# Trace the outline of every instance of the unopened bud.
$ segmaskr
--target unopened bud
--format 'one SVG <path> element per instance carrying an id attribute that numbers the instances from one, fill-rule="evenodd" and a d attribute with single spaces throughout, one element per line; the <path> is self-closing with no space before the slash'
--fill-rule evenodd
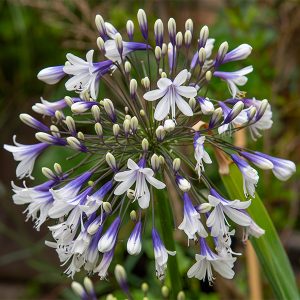
<path id="1" fill-rule="evenodd" d="M 150 81 L 148 77 L 145 77 L 144 79 L 143 77 L 142 84 L 147 91 L 150 87 Z"/>
<path id="2" fill-rule="evenodd" d="M 133 39 L 134 31 L 134 24 L 132 20 L 128 20 L 126 24 L 126 28 L 128 37 L 130 41 Z"/>
<path id="3" fill-rule="evenodd" d="M 114 37 L 114 42 L 115 40 L 116 47 L 122 59 L 123 49 L 123 42 L 122 37 L 120 33 L 116 33 Z"/>
<path id="4" fill-rule="evenodd" d="M 83 287 L 80 283 L 73 281 L 71 285 L 71 287 L 75 294 L 82 298 L 85 298 L 86 297 L 86 293 Z"/>
<path id="5" fill-rule="evenodd" d="M 197 211 L 200 213 L 206 213 L 210 211 L 212 207 L 213 206 L 209 203 L 203 203 L 201 204 L 197 207 Z"/>
<path id="6" fill-rule="evenodd" d="M 171 119 L 167 119 L 166 121 L 165 119 L 164 126 L 165 131 L 170 132 L 174 130 L 175 128 L 175 122 Z"/>
<path id="7" fill-rule="evenodd" d="M 244 103 L 242 101 L 238 101 L 232 108 L 228 115 L 226 117 L 224 121 L 224 124 L 227 124 L 234 120 L 240 113 L 243 109 L 244 107 Z"/>
<path id="8" fill-rule="evenodd" d="M 148 28 L 147 17 L 145 11 L 143 9 L 139 9 L 137 15 L 137 17 L 140 29 L 143 36 L 146 41 L 148 38 Z"/>
<path id="9" fill-rule="evenodd" d="M 125 119 L 123 123 L 123 129 L 126 136 L 128 136 L 130 132 L 130 120 L 126 119 Z M 118 124 L 113 124 L 116 125 Z"/>
<path id="10" fill-rule="evenodd" d="M 70 136 L 72 137 L 68 137 L 66 138 L 68 145 L 69 143 L 69 146 L 75 150 L 79 151 L 83 151 L 83 146 L 80 142 L 76 137 Z"/>
<path id="11" fill-rule="evenodd" d="M 196 99 L 194 98 L 190 98 L 189 101 L 189 105 L 194 112 L 196 105 Z"/>
<path id="12" fill-rule="evenodd" d="M 186 47 L 189 48 L 191 44 L 192 38 L 192 34 L 190 30 L 187 30 L 184 35 L 184 42 Z"/>
<path id="13" fill-rule="evenodd" d="M 114 106 L 111 100 L 106 98 L 107 99 L 104 99 L 102 103 L 103 103 L 104 109 L 107 114 L 113 123 L 115 123 L 117 119 L 116 120 L 116 115 L 115 111 Z"/>
<path id="14" fill-rule="evenodd" d="M 45 125 L 28 114 L 23 113 L 19 115 L 21 121 L 25 124 L 35 129 L 43 131 L 47 131 L 50 129 Z M 57 119 L 59 120 L 58 117 Z"/>
<path id="15" fill-rule="evenodd" d="M 132 210 L 130 213 L 130 218 L 132 221 L 136 221 L 137 219 L 137 214 L 135 210 Z"/>
<path id="16" fill-rule="evenodd" d="M 101 38 L 103 37 L 98 37 L 96 42 L 99 49 L 104 55 L 105 53 L 105 43 L 103 39 Z"/>
<path id="17" fill-rule="evenodd" d="M 93 117 L 96 122 L 100 122 L 100 109 L 98 105 L 93 105 L 91 109 L 91 112 Z"/>
<path id="18" fill-rule="evenodd" d="M 156 45 L 160 47 L 162 46 L 163 40 L 163 34 L 164 30 L 163 21 L 162 23 L 161 19 L 157 19 L 154 25 L 154 30 Z"/>
<path id="19" fill-rule="evenodd" d="M 65 122 L 66 126 L 67 124 L 68 129 L 72 135 L 76 135 L 76 127 L 74 119 L 70 116 L 67 116 Z"/>
<path id="20" fill-rule="evenodd" d="M 136 116 L 135 116 L 131 118 L 130 122 L 130 126 L 133 133 L 135 133 L 137 131 L 138 125 L 138 120 Z"/>
<path id="21" fill-rule="evenodd" d="M 118 136 L 120 132 L 120 128 L 119 124 L 114 124 L 113 127 L 113 133 L 116 138 Z"/>
<path id="22" fill-rule="evenodd" d="M 79 95 L 82 100 L 86 101 L 90 101 L 90 91 L 89 89 L 85 89 L 81 91 Z"/>
<path id="23" fill-rule="evenodd" d="M 131 63 L 128 61 L 126 61 L 124 65 L 125 72 L 128 74 L 131 72 Z"/>
<path id="24" fill-rule="evenodd" d="M 161 155 L 160 154 L 159 159 L 160 166 L 163 166 L 165 164 L 165 160 L 163 156 Z"/>
<path id="25" fill-rule="evenodd" d="M 151 158 L 151 165 L 152 169 L 156 172 L 159 170 L 160 164 L 159 158 L 157 154 L 153 154 Z"/>
<path id="26" fill-rule="evenodd" d="M 140 115 L 143 117 L 146 115 L 144 110 L 142 108 L 140 111 Z"/>
<path id="27" fill-rule="evenodd" d="M 127 279 L 126 272 L 123 266 L 122 266 L 118 264 L 117 264 L 114 271 L 115 276 L 116 280 L 119 284 L 119 285 L 123 286 L 123 283 L 126 282 Z"/>
<path id="28" fill-rule="evenodd" d="M 261 119 L 265 112 L 269 104 L 267 99 L 263 99 L 265 100 L 262 100 L 258 109 L 257 108 L 257 112 L 256 116 L 255 121 L 259 121 L 257 120 Z"/>
<path id="29" fill-rule="evenodd" d="M 106 28 L 104 20 L 101 15 L 97 14 L 95 18 L 95 23 L 99 33 L 101 37 L 105 37 L 107 35 L 106 30 Z"/>
<path id="30" fill-rule="evenodd" d="M 180 187 L 180 190 L 184 192 L 188 192 L 191 188 L 191 185 L 189 181 L 182 177 L 178 179 L 177 178 L 177 182 L 179 189 Z"/>
<path id="31" fill-rule="evenodd" d="M 216 60 L 218 64 L 223 63 L 221 62 L 225 59 L 224 58 L 228 51 L 228 41 L 227 43 L 226 41 L 222 43 L 219 48 L 218 51 Z"/>
<path id="32" fill-rule="evenodd" d="M 145 137 L 142 141 L 142 148 L 144 152 L 148 151 L 149 145 L 149 143 L 147 139 Z"/>
<path id="33" fill-rule="evenodd" d="M 248 111 L 247 113 L 248 121 L 249 123 L 255 116 L 257 111 L 256 107 L 252 106 L 251 106 Z"/>
<path id="34" fill-rule="evenodd" d="M 179 49 L 182 45 L 183 41 L 183 37 L 182 32 L 178 32 L 176 35 L 176 45 Z"/>
<path id="35" fill-rule="evenodd" d="M 58 138 L 60 138 L 60 133 L 58 127 L 54 125 L 51 125 L 50 128 L 52 135 Z"/>
<path id="36" fill-rule="evenodd" d="M 180 168 L 181 164 L 181 162 L 180 158 L 175 158 L 173 161 L 173 168 L 174 172 L 178 172 Z"/>
<path id="37" fill-rule="evenodd" d="M 212 76 L 212 72 L 211 71 L 207 71 L 205 74 L 205 77 L 206 81 L 210 82 L 209 81 L 211 80 Z"/>
<path id="38" fill-rule="evenodd" d="M 166 133 L 163 126 L 161 126 L 161 125 L 157 127 L 156 132 L 155 130 L 156 136 L 158 141 L 162 141 L 164 138 Z"/>
<path id="39" fill-rule="evenodd" d="M 55 117 L 58 121 L 62 121 L 64 119 L 64 115 L 61 111 L 57 110 L 55 112 Z"/>
<path id="40" fill-rule="evenodd" d="M 109 152 L 106 155 L 106 161 L 108 165 L 109 165 L 112 170 L 116 170 L 117 168 L 115 157 Z"/>
<path id="41" fill-rule="evenodd" d="M 61 165 L 58 163 L 54 163 L 54 170 L 58 175 L 62 175 L 63 173 Z"/>
<path id="42" fill-rule="evenodd" d="M 128 189 L 127 192 L 127 196 L 130 200 L 134 200 L 135 198 L 135 191 L 131 189 Z"/>
<path id="43" fill-rule="evenodd" d="M 202 48 L 200 47 L 205 47 L 209 34 L 209 30 L 207 26 L 206 25 L 202 27 L 200 31 L 199 38 L 199 47 Z"/>
<path id="44" fill-rule="evenodd" d="M 174 19 L 175 18 L 170 18 L 168 22 L 168 31 L 171 44 L 174 46 L 176 42 L 176 23 Z"/>
<path id="45" fill-rule="evenodd" d="M 94 187 L 94 181 L 90 180 L 88 182 L 88 186 L 92 187 L 93 185 Z"/>
<path id="46" fill-rule="evenodd" d="M 112 207 L 110 203 L 108 202 L 103 202 L 102 207 L 103 205 L 103 210 L 108 214 L 110 214 L 112 210 Z"/>
<path id="47" fill-rule="evenodd" d="M 165 298 L 167 298 L 169 295 L 169 288 L 167 286 L 163 286 L 161 289 L 162 296 Z"/>
<path id="48" fill-rule="evenodd" d="M 204 48 L 203 47 L 201 48 L 200 49 L 198 53 L 198 57 L 200 66 L 204 66 L 203 65 L 206 59 L 206 52 Z"/>
<path id="49" fill-rule="evenodd" d="M 132 98 L 134 98 L 136 94 L 137 88 L 137 83 L 136 79 L 131 79 L 130 84 L 130 94 Z"/>
<path id="50" fill-rule="evenodd" d="M 155 57 L 158 62 L 161 58 L 162 54 L 161 48 L 158 46 L 156 46 L 155 49 Z"/>
<path id="51" fill-rule="evenodd" d="M 80 131 L 81 132 L 78 132 L 77 136 L 79 140 L 85 140 L 85 138 L 84 134 Z"/>
<path id="52" fill-rule="evenodd" d="M 193 21 L 191 19 L 187 19 L 189 20 L 186 20 L 185 25 L 185 29 L 186 31 L 189 30 L 192 34 L 193 30 Z"/>
<path id="53" fill-rule="evenodd" d="M 95 293 L 94 292 L 94 288 L 93 283 L 89 277 L 85 277 L 83 283 L 85 288 L 89 294 Z"/>
<path id="54" fill-rule="evenodd" d="M 161 78 L 167 78 L 167 74 L 165 72 L 161 72 Z"/>
<path id="55" fill-rule="evenodd" d="M 148 284 L 144 282 L 143 284 L 142 282 L 141 288 L 144 293 L 147 293 L 149 289 L 149 285 Z"/>
<path id="56" fill-rule="evenodd" d="M 177 296 L 177 300 L 186 300 L 186 297 L 184 292 L 182 291 L 180 291 Z"/>
<path id="57" fill-rule="evenodd" d="M 217 107 L 219 108 L 215 109 L 211 117 L 209 124 L 209 128 L 213 128 L 214 127 L 218 124 L 222 117 L 223 113 L 221 107 Z"/>
<path id="58" fill-rule="evenodd" d="M 55 179 L 56 177 L 56 176 L 51 169 L 47 168 L 48 167 L 43 167 L 42 170 L 43 175 L 47 178 L 51 180 L 51 179 Z"/>
<path id="59" fill-rule="evenodd" d="M 64 99 L 66 103 L 70 108 L 74 103 L 72 98 L 68 96 L 65 96 Z"/>
<path id="60" fill-rule="evenodd" d="M 95 129 L 96 134 L 100 137 L 103 137 L 103 132 L 102 125 L 100 123 L 96 123 L 94 127 Z"/>
<path id="61" fill-rule="evenodd" d="M 163 43 L 161 48 L 162 50 L 162 56 L 166 55 L 166 54 L 168 50 L 167 44 L 165 43 Z"/>

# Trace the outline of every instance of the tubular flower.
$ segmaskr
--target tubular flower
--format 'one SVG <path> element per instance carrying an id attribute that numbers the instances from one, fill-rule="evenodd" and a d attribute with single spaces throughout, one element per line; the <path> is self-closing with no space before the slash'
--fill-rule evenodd
<path id="1" fill-rule="evenodd" d="M 160 236 L 155 223 L 161 217 L 172 218 L 172 211 L 162 214 L 160 208 L 166 209 L 178 199 L 183 199 L 181 222 L 174 225 L 186 234 L 190 248 L 200 245 L 200 253 L 196 255 L 196 263 L 188 270 L 188 276 L 213 282 L 213 271 L 228 279 L 234 277 L 233 264 L 236 259 L 231 239 L 238 225 L 244 229 L 244 240 L 250 235 L 259 238 L 265 230 L 254 222 L 246 211 L 253 200 L 246 201 L 226 199 L 218 193 L 218 187 L 208 177 L 208 169 L 215 167 L 215 157 L 234 161 L 243 176 L 245 194 L 254 196 L 259 177 L 253 166 L 264 170 L 270 169 L 279 180 L 287 180 L 295 171 L 295 164 L 290 161 L 273 157 L 259 152 L 234 146 L 226 137 L 227 133 L 234 135 L 238 130 L 247 128 L 255 139 L 272 126 L 272 110 L 268 101 L 245 97 L 245 91 L 239 91 L 239 86 L 246 86 L 247 76 L 254 69 L 250 66 L 237 71 L 223 70 L 223 65 L 228 63 L 227 68 L 235 62 L 245 59 L 250 55 L 252 47 L 245 43 L 232 50 L 225 41 L 216 52 L 207 26 L 203 26 L 198 37 L 193 40 L 193 24 L 191 18 L 186 22 L 185 32 L 176 32 L 176 22 L 172 17 L 165 26 L 160 19 L 155 22 L 153 35 L 148 24 L 146 13 L 141 8 L 137 15 L 137 23 L 142 35 L 134 34 L 134 22 L 128 19 L 126 30 L 129 41 L 125 41 L 117 29 L 97 14 L 95 21 L 99 35 L 94 49 L 86 49 L 86 60 L 67 53 L 67 63 L 43 69 L 38 75 L 39 79 L 51 85 L 65 79 L 65 93 L 58 101 L 49 101 L 42 98 L 31 107 L 35 115 L 21 114 L 19 119 L 33 130 L 37 143 L 29 144 L 3 145 L 18 163 L 16 170 L 17 178 L 26 179 L 22 187 L 12 184 L 14 204 L 24 205 L 27 219 L 32 219 L 37 230 L 47 222 L 53 241 L 46 241 L 47 245 L 55 250 L 67 275 L 72 277 L 81 270 L 86 270 L 90 274 L 97 273 L 102 280 L 109 276 L 109 269 L 120 244 L 126 244 L 129 255 L 140 255 L 145 247 L 143 240 L 151 228 L 156 274 L 162 280 L 165 276 L 169 256 L 177 253 L 166 249 L 167 238 L 172 238 L 172 232 Z M 46 181 L 37 185 L 29 182 L 37 160 L 53 149 L 57 150 L 59 162 L 49 161 L 49 166 L 41 168 Z M 225 90 L 224 100 L 206 96 L 210 80 L 227 81 L 232 96 L 229 100 Z M 207 246 L 214 243 L 216 254 Z M 172 190 L 169 198 L 160 196 Z M 142 40 L 134 40 L 134 36 L 140 36 Z M 125 231 L 131 227 L 131 234 Z M 216 86 L 222 90 L 223 84 Z"/>

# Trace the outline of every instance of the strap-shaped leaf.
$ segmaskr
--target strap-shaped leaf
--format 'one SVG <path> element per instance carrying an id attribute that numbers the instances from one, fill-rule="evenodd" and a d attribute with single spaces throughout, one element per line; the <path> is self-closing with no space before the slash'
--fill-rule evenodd
<path id="1" fill-rule="evenodd" d="M 277 299 L 299 299 L 295 278 L 290 263 L 270 217 L 264 205 L 257 194 L 248 210 L 248 211 L 255 222 L 266 231 L 264 235 L 257 239 L 255 238 L 251 238 L 251 242 L 255 250 L 261 265 L 263 271 L 270 284 Z M 242 177 L 237 167 L 233 164 L 230 165 L 230 175 L 222 175 L 222 179 L 226 189 L 232 200 L 235 199 L 245 200 L 243 189 Z"/>

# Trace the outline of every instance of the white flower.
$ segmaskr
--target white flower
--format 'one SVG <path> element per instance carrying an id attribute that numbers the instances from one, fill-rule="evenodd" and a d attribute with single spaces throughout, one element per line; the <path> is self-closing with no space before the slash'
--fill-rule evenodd
<path id="1" fill-rule="evenodd" d="M 211 193 L 208 197 L 209 202 L 214 208 L 210 213 L 206 223 L 207 227 L 211 227 L 211 236 L 215 237 L 226 234 L 228 232 L 226 223 L 228 224 L 227 219 L 226 221 L 226 216 L 236 223 L 242 226 L 249 226 L 251 223 L 251 218 L 241 210 L 248 208 L 251 203 L 251 200 L 246 201 L 242 201 L 238 200 L 228 201 L 223 198 L 215 191 L 211 188 Z"/>
<path id="2" fill-rule="evenodd" d="M 140 207 L 144 209 L 149 206 L 150 198 L 150 192 L 148 187 L 147 182 L 154 186 L 155 188 L 160 189 L 165 188 L 165 184 L 158 180 L 153 177 L 154 173 L 152 169 L 143 167 L 141 167 L 135 163 L 132 159 L 128 159 L 127 166 L 129 170 L 117 173 L 113 178 L 117 181 L 123 181 L 117 187 L 114 192 L 115 195 L 120 195 L 128 191 L 135 182 L 135 199 L 133 200 L 138 200 Z M 141 162 L 140 161 L 140 165 L 145 165 L 145 161 Z"/>
<path id="3" fill-rule="evenodd" d="M 200 179 L 201 174 L 204 170 L 204 168 L 203 161 L 208 164 L 211 164 L 212 162 L 210 157 L 206 150 L 204 148 L 205 136 L 201 136 L 198 134 L 196 134 L 194 138 L 194 156 L 197 162 L 195 169 L 197 172 Z"/>
<path id="4" fill-rule="evenodd" d="M 112 65 L 112 61 L 104 61 L 97 63 L 93 63 L 93 58 L 94 50 L 89 50 L 86 55 L 86 61 L 70 53 L 66 56 L 70 64 L 66 64 L 63 69 L 66 74 L 73 75 L 65 84 L 66 89 L 69 91 L 75 90 L 80 91 L 88 90 L 92 98 L 96 99 L 98 94 L 99 84 L 99 80 L 101 76 L 109 71 Z"/>
<path id="5" fill-rule="evenodd" d="M 205 241 L 201 237 L 201 254 L 195 254 L 196 262 L 188 271 L 187 276 L 190 278 L 194 277 L 200 280 L 204 281 L 206 276 L 210 284 L 214 279 L 212 271 L 212 268 L 223 277 L 227 279 L 232 279 L 235 273 L 232 269 L 234 265 L 236 258 L 230 257 L 221 257 L 212 252 L 207 245 Z"/>
<path id="6" fill-rule="evenodd" d="M 191 98 L 197 96 L 197 91 L 195 87 L 189 86 L 182 86 L 187 79 L 188 75 L 188 71 L 185 69 L 178 74 L 173 81 L 167 78 L 163 78 L 159 79 L 157 83 L 158 89 L 150 91 L 144 94 L 144 99 L 148 101 L 154 101 L 158 99 L 162 98 L 157 105 L 155 111 L 154 115 L 155 119 L 159 121 L 164 119 L 171 110 L 171 114 L 173 119 L 175 119 L 176 113 L 175 109 L 177 104 L 178 109 L 186 116 L 192 116 L 193 112 L 189 104 L 181 97 Z"/>
<path id="7" fill-rule="evenodd" d="M 259 178 L 258 172 L 253 168 L 244 160 L 234 153 L 231 157 L 240 170 L 242 174 L 243 178 L 243 185 L 244 193 L 247 198 L 248 194 L 248 192 L 251 197 L 255 197 L 255 188 L 258 182 Z"/>
<path id="8" fill-rule="evenodd" d="M 184 201 L 184 217 L 182 222 L 178 227 L 178 229 L 183 230 L 186 234 L 188 237 L 188 241 L 191 239 L 197 240 L 196 233 L 197 233 L 202 237 L 206 237 L 207 233 L 202 224 L 200 220 L 200 215 L 196 210 L 193 205 L 187 193 L 184 193 L 183 199 Z"/>

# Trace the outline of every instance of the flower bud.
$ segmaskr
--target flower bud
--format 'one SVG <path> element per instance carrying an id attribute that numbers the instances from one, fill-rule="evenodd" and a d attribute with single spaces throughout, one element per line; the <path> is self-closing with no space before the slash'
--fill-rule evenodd
<path id="1" fill-rule="evenodd" d="M 143 36 L 146 41 L 148 38 L 148 28 L 147 17 L 145 11 L 143 9 L 139 9 L 137 15 L 137 17 L 140 29 Z"/>
<path id="2" fill-rule="evenodd" d="M 79 140 L 85 140 L 85 137 L 83 133 L 82 132 L 78 132 L 77 136 Z"/>
<path id="3" fill-rule="evenodd" d="M 122 266 L 118 264 L 115 267 L 114 273 L 115 275 L 116 280 L 120 286 L 123 286 L 124 282 L 126 282 L 127 279 L 126 272 L 123 266 Z"/>
<path id="4" fill-rule="evenodd" d="M 183 41 L 183 37 L 182 32 L 178 32 L 176 35 L 176 39 L 175 37 L 176 43 L 176 45 L 179 49 L 182 45 Z"/>
<path id="5" fill-rule="evenodd" d="M 138 120 L 136 116 L 135 116 L 131 118 L 130 122 L 130 126 L 133 133 L 135 133 L 137 131 L 138 125 Z"/>
<path id="6" fill-rule="evenodd" d="M 170 132 L 174 130 L 175 128 L 175 123 L 172 119 L 169 119 L 165 120 L 164 124 L 164 128 L 166 132 Z"/>
<path id="7" fill-rule="evenodd" d="M 128 61 L 126 61 L 124 65 L 125 72 L 128 74 L 131 72 L 131 63 Z"/>
<path id="8" fill-rule="evenodd" d="M 212 72 L 211 71 L 207 71 L 205 74 L 205 78 L 208 83 L 211 79 L 212 77 Z"/>
<path id="9" fill-rule="evenodd" d="M 186 300 L 186 297 L 184 292 L 182 291 L 180 291 L 177 296 L 177 300 Z"/>
<path id="10" fill-rule="evenodd" d="M 198 57 L 200 66 L 203 66 L 206 59 L 206 52 L 204 48 L 203 47 L 201 48 L 200 49 L 198 53 Z"/>
<path id="11" fill-rule="evenodd" d="M 47 168 L 48 167 L 43 167 L 42 170 L 43 175 L 47 178 L 51 180 L 56 178 L 56 176 L 51 169 Z"/>
<path id="12" fill-rule="evenodd" d="M 142 148 L 144 152 L 148 151 L 149 145 L 149 143 L 147 139 L 145 137 L 142 141 Z"/>
<path id="13" fill-rule="evenodd" d="M 98 37 L 96 42 L 99 49 L 104 55 L 106 51 L 105 48 L 105 44 L 104 40 L 100 37 Z"/>
<path id="14" fill-rule="evenodd" d="M 130 92 L 131 98 L 135 98 L 137 89 L 137 83 L 136 79 L 131 79 L 130 84 Z"/>
<path id="15" fill-rule="evenodd" d="M 119 53 L 121 58 L 122 58 L 123 50 L 123 42 L 122 37 L 120 33 L 116 33 L 114 37 L 114 42 L 115 40 L 116 47 Z"/>
<path id="16" fill-rule="evenodd" d="M 79 95 L 81 99 L 87 102 L 90 101 L 90 93 L 89 89 L 85 89 L 81 91 Z"/>
<path id="17" fill-rule="evenodd" d="M 115 158 L 110 152 L 107 152 L 106 157 L 106 161 L 109 166 L 112 170 L 117 170 L 117 166 Z"/>
<path id="18" fill-rule="evenodd" d="M 199 40 L 199 48 L 204 47 L 205 47 L 209 34 L 209 30 L 207 26 L 206 25 L 202 27 L 200 31 Z"/>
<path id="19" fill-rule="evenodd" d="M 142 84 L 147 91 L 150 87 L 150 81 L 148 77 L 144 77 L 142 80 Z"/>
<path id="20" fill-rule="evenodd" d="M 169 288 L 166 286 L 162 286 L 161 291 L 162 295 L 164 298 L 168 298 L 169 294 Z"/>
<path id="21" fill-rule="evenodd" d="M 110 203 L 108 202 L 103 202 L 102 207 L 103 205 L 103 210 L 108 214 L 110 214 L 112 210 L 112 207 Z"/>
<path id="22" fill-rule="evenodd" d="M 138 221 L 135 226 L 128 239 L 127 244 L 127 252 L 131 255 L 138 255 L 141 251 L 142 246 L 141 239 L 142 222 L 140 221 Z"/>
<path id="23" fill-rule="evenodd" d="M 65 96 L 64 99 L 66 103 L 70 108 L 74 103 L 72 98 L 68 96 Z"/>
<path id="24" fill-rule="evenodd" d="M 165 72 L 161 72 L 161 78 L 167 78 L 167 74 Z"/>
<path id="25" fill-rule="evenodd" d="M 222 117 L 223 112 L 222 111 L 221 107 L 217 107 L 219 108 L 215 109 L 211 117 L 209 124 L 209 128 L 213 128 L 214 127 L 218 124 Z"/>
<path id="26" fill-rule="evenodd" d="M 63 173 L 61 165 L 58 163 L 54 163 L 54 170 L 57 174 L 58 175 L 62 175 Z"/>
<path id="27" fill-rule="evenodd" d="M 158 141 L 162 141 L 164 138 L 166 133 L 163 126 L 159 125 L 161 126 L 158 126 L 155 132 L 156 132 L 156 136 Z"/>
<path id="28" fill-rule="evenodd" d="M 157 19 L 155 22 L 154 26 L 154 30 L 156 45 L 160 47 L 162 46 L 163 40 L 163 34 L 164 30 L 163 21 L 162 23 L 161 19 Z"/>
<path id="29" fill-rule="evenodd" d="M 60 133 L 58 127 L 54 125 L 51 125 L 50 128 L 50 130 L 53 136 L 59 138 L 60 138 Z"/>
<path id="30" fill-rule="evenodd" d="M 120 128 L 119 124 L 114 124 L 113 127 L 113 133 L 116 138 L 118 136 L 120 132 Z"/>
<path id="31" fill-rule="evenodd" d="M 132 221 L 136 221 L 137 219 L 137 214 L 135 210 L 132 210 L 130 213 L 130 218 Z"/>
<path id="32" fill-rule="evenodd" d="M 102 138 L 103 136 L 103 131 L 102 126 L 99 122 L 97 123 L 96 123 L 94 127 L 95 129 L 96 134 L 100 137 Z"/>
<path id="33" fill-rule="evenodd" d="M 68 130 L 69 130 L 71 134 L 75 136 L 76 134 L 76 127 L 74 119 L 70 116 L 67 116 L 65 122 L 66 126 L 67 124 Z"/>
<path id="34" fill-rule="evenodd" d="M 28 114 L 23 113 L 19 115 L 21 121 L 25 124 L 31 127 L 40 131 L 47 131 L 50 129 L 45 125 Z"/>
<path id="35" fill-rule="evenodd" d="M 255 116 L 257 111 L 256 107 L 252 106 L 251 106 L 247 112 L 248 122 L 250 122 Z"/>
<path id="36" fill-rule="evenodd" d="M 93 117 L 96 122 L 100 122 L 100 109 L 98 105 L 93 105 L 91 108 L 91 112 Z"/>
<path id="37" fill-rule="evenodd" d="M 166 43 L 163 43 L 161 48 L 162 50 L 162 56 L 165 56 L 167 54 L 168 48 Z"/>
<path id="38" fill-rule="evenodd" d="M 180 158 L 175 158 L 173 161 L 173 168 L 174 172 L 178 172 L 180 168 L 181 164 L 181 162 Z"/>
<path id="39" fill-rule="evenodd" d="M 149 289 L 149 285 L 148 284 L 144 282 L 143 284 L 142 282 L 141 289 L 144 293 L 147 293 Z"/>
<path id="40" fill-rule="evenodd" d="M 185 29 L 186 31 L 189 30 L 192 34 L 193 30 L 193 21 L 189 18 L 190 19 L 186 20 L 185 25 Z"/>
<path id="41" fill-rule="evenodd" d="M 134 28 L 134 22 L 133 24 L 132 20 L 128 20 L 126 24 L 126 28 L 128 37 L 131 42 L 133 40 Z"/>
<path id="42" fill-rule="evenodd" d="M 85 288 L 89 294 L 93 294 L 94 292 L 94 288 L 92 280 L 88 277 L 85 277 L 83 283 Z"/>
<path id="43" fill-rule="evenodd" d="M 60 122 L 60 121 L 64 120 L 65 117 L 64 116 L 63 112 L 59 110 L 56 110 L 55 113 L 55 118 L 58 119 L 56 120 Z"/>
<path id="44" fill-rule="evenodd" d="M 163 166 L 165 164 L 165 160 L 163 156 L 161 154 L 159 157 L 160 166 Z"/>
<path id="45" fill-rule="evenodd" d="M 189 104 L 192 110 L 194 111 L 196 106 L 196 99 L 194 98 L 190 98 L 189 100 Z"/>
<path id="46" fill-rule="evenodd" d="M 238 101 L 233 107 L 229 113 L 226 117 L 224 121 L 224 124 L 227 124 L 234 120 L 240 113 L 243 109 L 244 107 L 244 103 L 242 101 Z"/>
<path id="47" fill-rule="evenodd" d="M 125 119 L 123 123 L 123 129 L 126 136 L 128 136 L 130 132 L 130 120 L 126 119 Z M 116 125 L 118 124 L 114 124 L 114 126 Z"/>
<path id="48" fill-rule="evenodd" d="M 162 55 L 162 51 L 160 47 L 158 46 L 156 46 L 155 49 L 155 57 L 158 62 L 160 60 Z"/>
<path id="49" fill-rule="evenodd" d="M 192 34 L 190 30 L 187 30 L 184 35 L 184 42 L 186 47 L 189 48 L 191 44 L 192 38 Z"/>
<path id="50" fill-rule="evenodd" d="M 83 152 L 86 152 L 87 150 L 85 146 L 81 144 L 81 143 L 76 137 L 70 136 L 72 137 L 67 137 L 66 140 L 70 147 L 75 150 Z"/>
<path id="51" fill-rule="evenodd" d="M 212 207 L 213 206 L 209 203 L 203 203 L 201 204 L 197 207 L 197 211 L 200 213 L 206 213 L 210 211 Z"/>
<path id="52" fill-rule="evenodd" d="M 223 61 L 225 56 L 228 51 L 228 42 L 226 41 L 222 43 L 219 48 L 218 51 L 216 59 L 216 63 L 219 64 L 221 64 Z"/>
<path id="53" fill-rule="evenodd" d="M 144 110 L 142 108 L 140 111 L 140 115 L 143 117 L 146 115 Z"/>
<path id="54" fill-rule="evenodd" d="M 80 283 L 73 281 L 71 285 L 71 287 L 74 293 L 77 295 L 82 299 L 83 299 L 87 296 L 85 291 L 83 287 Z"/>
<path id="55" fill-rule="evenodd" d="M 170 41 L 173 46 L 175 46 L 176 40 L 176 23 L 174 19 L 175 18 L 170 18 L 168 22 L 168 30 Z"/>
<path id="56" fill-rule="evenodd" d="M 95 18 L 95 23 L 99 33 L 102 38 L 105 38 L 107 34 L 106 29 L 105 23 L 104 20 L 101 15 L 97 14 Z"/>
<path id="57" fill-rule="evenodd" d="M 153 154 L 151 158 L 151 166 L 152 168 L 156 173 L 159 169 L 160 163 L 159 158 L 157 154 Z"/>
<path id="58" fill-rule="evenodd" d="M 265 112 L 269 104 L 267 99 L 263 99 L 265 100 L 262 100 L 258 109 L 257 108 L 257 113 L 255 119 L 255 121 L 257 121 L 261 119 Z"/>
<path id="59" fill-rule="evenodd" d="M 103 103 L 104 109 L 107 114 L 113 123 L 117 122 L 115 121 L 117 120 L 115 111 L 114 106 L 111 100 L 106 98 L 106 99 L 103 100 Z"/>
<path id="60" fill-rule="evenodd" d="M 177 184 L 181 191 L 186 192 L 187 192 L 191 189 L 191 185 L 189 181 L 184 178 L 180 176 L 179 175 L 176 179 Z"/>
<path id="61" fill-rule="evenodd" d="M 131 189 L 128 189 L 127 192 L 127 196 L 130 200 L 134 200 L 135 198 L 135 191 Z"/>

